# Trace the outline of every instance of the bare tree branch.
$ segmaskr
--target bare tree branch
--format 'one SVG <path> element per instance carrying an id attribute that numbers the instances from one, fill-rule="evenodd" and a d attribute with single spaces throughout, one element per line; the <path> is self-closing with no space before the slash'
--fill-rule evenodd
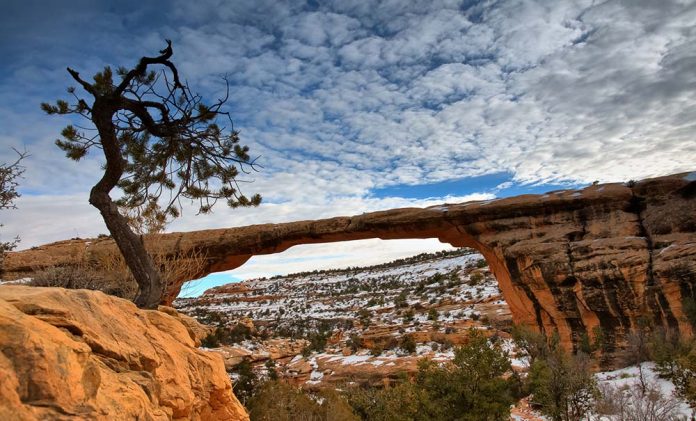
<path id="1" fill-rule="evenodd" d="M 67 70 L 70 74 L 85 90 L 91 94 L 96 96 L 96 91 L 95 91 L 93 86 L 85 81 L 81 78 L 78 72 L 68 67 Z"/>

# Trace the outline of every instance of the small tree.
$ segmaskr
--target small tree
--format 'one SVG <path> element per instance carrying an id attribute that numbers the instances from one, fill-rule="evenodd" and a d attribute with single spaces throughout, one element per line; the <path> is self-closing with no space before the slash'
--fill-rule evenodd
<path id="1" fill-rule="evenodd" d="M 291 420 L 334 421 L 359 421 L 358 416 L 354 414 L 347 400 L 336 392 L 329 389 L 320 390 L 315 392 L 308 392 L 281 381 L 268 381 L 258 387 L 253 397 L 247 401 L 247 406 L 251 419 L 261 421 Z"/>
<path id="2" fill-rule="evenodd" d="M 535 360 L 530 367 L 529 379 L 534 402 L 541 405 L 543 413 L 555 421 L 580 421 L 591 407 L 593 400 L 597 393 L 595 380 L 590 369 L 591 362 L 588 356 L 582 353 L 574 354 L 566 353 L 559 347 L 550 351 L 545 357 Z"/>
<path id="3" fill-rule="evenodd" d="M 412 354 L 416 352 L 417 346 L 417 345 L 412 335 L 407 335 L 403 336 L 399 345 L 399 347 L 409 354 Z"/>
<path id="4" fill-rule="evenodd" d="M 650 360 L 650 336 L 649 332 L 653 328 L 649 320 L 645 318 L 638 318 L 638 324 L 634 331 L 627 335 L 627 340 L 628 344 L 627 351 L 627 362 L 638 366 L 640 384 L 642 393 L 646 393 L 646 378 L 643 366 L 643 362 Z"/>
<path id="5" fill-rule="evenodd" d="M 364 308 L 363 308 L 358 311 L 358 317 L 363 328 L 367 328 L 370 326 L 371 322 L 372 313 L 368 310 Z"/>
<path id="6" fill-rule="evenodd" d="M 548 337 L 541 333 L 535 332 L 523 326 L 516 326 L 513 330 L 513 338 L 522 355 L 528 356 L 531 362 L 528 379 L 529 387 L 533 395 L 533 402 L 540 405 L 543 413 L 555 421 L 580 421 L 592 406 L 593 399 L 597 394 L 596 382 L 591 371 L 591 361 L 589 355 L 581 352 L 575 354 L 566 352 L 560 344 L 560 337 L 556 331 Z M 587 348 L 594 348 L 587 338 Z"/>
<path id="7" fill-rule="evenodd" d="M 250 361 L 246 359 L 244 359 L 235 366 L 232 371 L 236 376 L 233 383 L 233 390 L 236 397 L 244 404 L 252 397 L 258 384 L 258 378 Z"/>
<path id="8" fill-rule="evenodd" d="M 92 132 L 71 124 L 65 127 L 56 143 L 70 159 L 78 161 L 94 147 L 102 149 L 106 162 L 103 176 L 91 189 L 89 202 L 100 211 L 105 223 L 139 286 L 139 291 L 134 301 L 139 307 L 152 308 L 158 305 L 164 293 L 164 286 L 153 261 L 147 253 L 142 240 L 129 226 L 128 219 L 119 210 L 119 206 L 141 210 L 139 215 L 163 223 L 167 217 L 177 217 L 182 209 L 181 198 L 197 202 L 199 213 L 209 213 L 217 200 L 225 200 L 230 207 L 257 206 L 261 200 L 259 195 L 248 198 L 239 192 L 238 179 L 240 170 L 254 169 L 254 162 L 248 154 L 248 147 L 240 145 L 238 131 L 217 125 L 218 117 L 231 118 L 222 109 L 228 98 L 229 91 L 212 105 L 206 105 L 200 95 L 194 94 L 186 84 L 181 82 L 177 68 L 170 60 L 173 53 L 171 42 L 167 40 L 167 46 L 157 57 L 142 57 L 136 66 L 130 69 L 121 67 L 115 70 L 121 81 L 114 82 L 112 68 L 106 67 L 93 77 L 93 82 L 86 81 L 72 68 L 66 70 L 89 96 L 88 101 L 78 96 L 74 87 L 67 88 L 75 101 L 58 100 L 55 105 L 43 103 L 41 108 L 49 114 L 76 114 L 90 121 L 95 126 Z M 113 201 L 109 194 L 117 187 L 124 193 L 119 200 Z"/>
<path id="9" fill-rule="evenodd" d="M 469 342 L 464 346 L 456 349 L 454 359 L 444 364 L 425 359 L 419 361 L 417 373 L 413 382 L 405 379 L 394 386 L 377 389 L 349 389 L 347 393 L 348 399 L 356 413 L 364 420 L 400 421 L 404 420 L 421 421 L 476 421 L 503 420 L 509 418 L 510 406 L 514 401 L 512 394 L 514 381 L 505 375 L 511 371 L 509 358 L 499 345 L 491 344 L 482 333 L 476 330 L 469 330 Z"/>
<path id="10" fill-rule="evenodd" d="M 408 299 L 408 292 L 407 290 L 403 290 L 394 300 L 395 307 L 398 308 L 403 308 L 408 306 L 407 297 Z"/>
<path id="11" fill-rule="evenodd" d="M 14 201 L 21 195 L 17 192 L 18 180 L 24 172 L 24 168 L 21 164 L 22 160 L 27 157 L 27 152 L 19 152 L 15 150 L 19 156 L 13 163 L 9 163 L 0 164 L 0 209 L 15 209 Z M 15 248 L 19 240 L 18 236 L 12 240 L 5 242 L 0 242 L 0 269 L 2 266 L 4 253 Z"/>
<path id="12" fill-rule="evenodd" d="M 278 380 L 279 377 L 276 368 L 276 364 L 274 360 L 273 359 L 269 359 L 264 364 L 267 370 L 268 379 L 272 381 L 277 380 Z"/>

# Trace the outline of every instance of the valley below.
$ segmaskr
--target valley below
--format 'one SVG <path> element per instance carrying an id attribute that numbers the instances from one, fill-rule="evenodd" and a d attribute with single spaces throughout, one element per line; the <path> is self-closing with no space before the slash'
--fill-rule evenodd
<path id="1" fill-rule="evenodd" d="M 280 380 L 311 393 L 327 390 L 391 388 L 405 381 L 416 382 L 422 361 L 431 361 L 439 365 L 453 362 L 456 348 L 466 344 L 473 332 L 479 332 L 508 356 L 514 375 L 523 378 L 529 376 L 530 358 L 513 340 L 514 325 L 510 311 L 483 256 L 471 249 L 460 249 L 420 255 L 374 266 L 307 272 L 242 281 L 209 289 L 199 297 L 179 299 L 173 302 L 178 311 L 194 317 L 208 326 L 209 331 L 202 348 L 222 355 L 237 396 L 243 401 L 254 393 L 253 389 L 266 380 Z M 643 382 L 647 382 L 659 399 L 669 399 L 668 414 L 685 419 L 693 413 L 686 400 L 668 398 L 675 395 L 675 384 L 660 377 L 654 363 L 644 363 L 613 371 L 599 371 L 594 377 L 598 388 L 605 394 L 618 389 L 626 397 Z M 516 402 L 510 411 L 512 420 L 542 421 L 546 419 L 528 396 Z M 590 415 L 592 419 L 620 419 Z"/>
<path id="2" fill-rule="evenodd" d="M 227 368 L 232 371 L 243 361 L 249 361 L 260 376 L 265 376 L 271 368 L 279 376 L 299 385 L 314 387 L 355 383 L 374 386 L 385 385 L 416 372 L 419 358 L 447 361 L 454 357 L 453 348 L 466 342 L 469 329 L 479 329 L 487 336 L 506 342 L 511 350 L 510 330 L 512 326 L 511 314 L 483 257 L 469 248 L 413 257 L 375 266 L 303 273 L 244 281 L 207 290 L 201 297 L 176 300 L 175 308 L 217 328 L 206 343 L 223 353 Z"/>

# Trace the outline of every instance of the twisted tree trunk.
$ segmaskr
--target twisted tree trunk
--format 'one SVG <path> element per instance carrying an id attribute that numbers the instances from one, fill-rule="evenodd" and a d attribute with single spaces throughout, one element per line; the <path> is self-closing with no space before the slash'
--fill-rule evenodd
<path id="1" fill-rule="evenodd" d="M 139 287 L 138 293 L 134 300 L 137 306 L 143 308 L 156 308 L 164 295 L 164 285 L 152 259 L 147 252 L 141 237 L 133 232 L 127 222 L 126 218 L 121 215 L 118 208 L 109 195 L 110 191 L 116 186 L 123 174 L 123 159 L 112 119 L 116 109 L 107 98 L 98 98 L 95 102 L 93 108 L 93 121 L 98 131 L 106 160 L 106 168 L 103 176 L 90 192 L 89 202 L 100 211 L 106 225 Z"/>
<path id="2" fill-rule="evenodd" d="M 157 57 L 142 57 L 136 66 L 128 70 L 119 67 L 117 74 L 123 78 L 118 85 L 114 85 L 112 69 L 108 67 L 95 75 L 93 83 L 86 82 L 74 69 L 67 69 L 75 81 L 95 99 L 91 106 L 76 95 L 74 86 L 67 91 L 75 96 L 77 103 L 71 106 L 67 101 L 58 100 L 55 105 L 42 103 L 41 108 L 49 114 L 77 114 L 90 120 L 97 128 L 98 136 L 86 135 L 70 124 L 62 132 L 63 140 L 56 140 L 57 146 L 64 150 L 68 158 L 79 161 L 91 147 L 101 147 L 106 159 L 105 173 L 91 191 L 89 202 L 98 209 L 139 287 L 135 302 L 139 307 L 155 308 L 164 297 L 165 287 L 158 270 L 145 248 L 142 238 L 135 234 L 109 194 L 117 185 L 123 188 L 123 203 L 130 207 L 154 206 L 157 217 L 176 216 L 179 197 L 200 201 L 200 212 L 207 213 L 218 199 L 225 199 L 230 206 L 257 206 L 262 198 L 258 194 L 249 199 L 238 191 L 236 164 L 254 166 L 246 147 L 239 145 L 238 133 L 233 129 L 229 135 L 223 135 L 221 129 L 214 121 L 217 115 L 230 117 L 220 110 L 230 92 L 211 106 L 204 105 L 201 98 L 180 81 L 177 69 L 169 59 L 173 54 L 171 41 L 167 39 L 167 47 Z M 170 192 L 169 202 L 162 210 L 157 202 L 164 191 Z M 164 68 L 160 76 L 147 68 L 156 65 Z M 209 180 L 223 185 L 213 188 Z"/>

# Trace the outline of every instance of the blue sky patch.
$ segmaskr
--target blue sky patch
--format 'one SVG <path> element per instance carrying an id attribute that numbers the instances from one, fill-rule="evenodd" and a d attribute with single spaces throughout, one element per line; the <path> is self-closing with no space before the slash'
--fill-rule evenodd
<path id="1" fill-rule="evenodd" d="M 512 182 L 512 175 L 508 173 L 496 173 L 487 175 L 450 180 L 435 183 L 414 185 L 396 185 L 372 190 L 372 194 L 376 197 L 401 197 L 410 199 L 443 198 L 447 196 L 464 196 L 476 193 L 492 193 L 499 197 L 508 197 L 525 194 L 540 194 L 559 189 L 572 189 L 583 188 L 582 184 L 575 183 L 561 184 L 522 184 Z"/>
<path id="2" fill-rule="evenodd" d="M 511 180 L 511 175 L 507 173 L 499 173 L 480 176 L 463 178 L 456 180 L 449 180 L 435 183 L 415 185 L 398 185 L 375 189 L 371 192 L 377 197 L 401 197 L 415 199 L 420 199 L 450 196 L 462 196 L 474 193 L 490 191 L 494 189 L 500 184 Z"/>
<path id="3" fill-rule="evenodd" d="M 227 273 L 214 273 L 199 279 L 190 281 L 184 285 L 180 294 L 179 297 L 183 298 L 194 297 L 202 295 L 205 290 L 230 283 L 238 282 L 242 280 Z"/>

